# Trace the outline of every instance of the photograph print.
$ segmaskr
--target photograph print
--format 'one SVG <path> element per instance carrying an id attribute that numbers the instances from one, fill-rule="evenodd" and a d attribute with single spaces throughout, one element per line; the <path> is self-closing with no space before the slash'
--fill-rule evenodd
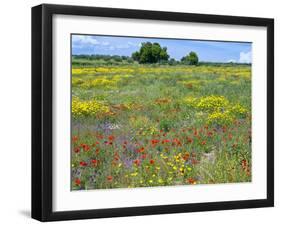
<path id="1" fill-rule="evenodd" d="M 83 190 L 185 185 L 190 186 L 227 183 L 244 183 L 251 182 L 252 175 L 251 168 L 252 163 L 251 148 L 251 78 L 252 44 L 248 42 L 234 42 L 219 40 L 199 40 L 114 36 L 82 34 L 71 34 L 71 142 L 71 190 Z"/>

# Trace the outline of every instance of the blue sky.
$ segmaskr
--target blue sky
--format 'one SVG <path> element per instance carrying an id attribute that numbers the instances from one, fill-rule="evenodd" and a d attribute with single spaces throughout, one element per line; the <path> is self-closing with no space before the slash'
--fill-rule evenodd
<path id="1" fill-rule="evenodd" d="M 252 54 L 251 43 L 231 42 L 206 41 L 192 40 L 167 39 L 149 38 L 138 38 L 114 36 L 79 35 L 72 35 L 72 55 L 81 54 L 94 54 L 117 55 L 131 56 L 134 51 L 138 51 L 142 42 L 158 42 L 162 47 L 166 46 L 171 59 L 172 58 L 179 60 L 183 56 L 187 55 L 191 51 L 195 51 L 198 55 L 200 61 L 221 62 L 230 62 L 251 63 Z"/>

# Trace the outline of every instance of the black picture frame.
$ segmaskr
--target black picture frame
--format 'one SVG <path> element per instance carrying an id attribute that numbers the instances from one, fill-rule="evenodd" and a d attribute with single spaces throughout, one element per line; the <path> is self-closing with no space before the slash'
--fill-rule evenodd
<path id="1" fill-rule="evenodd" d="M 236 209 L 265 207 L 269 207 L 274 206 L 274 19 L 260 18 L 197 14 L 139 10 L 108 8 L 73 6 L 43 4 L 32 8 L 32 218 L 42 221 L 49 221 L 114 217 L 173 213 L 203 211 Z M 217 202 L 186 204 L 177 204 L 154 206 L 85 210 L 78 210 L 58 212 L 53 212 L 52 207 L 53 198 L 52 189 L 52 122 L 53 99 L 52 58 L 52 19 L 55 14 L 105 17 L 172 21 L 235 25 L 259 26 L 267 28 L 267 198 L 254 200 Z"/>

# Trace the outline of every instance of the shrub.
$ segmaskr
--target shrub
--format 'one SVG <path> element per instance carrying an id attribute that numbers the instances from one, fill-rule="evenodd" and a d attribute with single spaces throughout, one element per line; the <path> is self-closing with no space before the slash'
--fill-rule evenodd
<path id="1" fill-rule="evenodd" d="M 199 61 L 198 55 L 194 52 L 192 50 L 189 54 L 189 55 L 186 56 L 181 59 L 182 62 L 189 65 L 198 65 Z"/>

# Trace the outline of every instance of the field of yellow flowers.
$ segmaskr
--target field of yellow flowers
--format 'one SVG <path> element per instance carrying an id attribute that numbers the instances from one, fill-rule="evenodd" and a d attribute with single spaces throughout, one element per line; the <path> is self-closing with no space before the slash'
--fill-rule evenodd
<path id="1" fill-rule="evenodd" d="M 247 182 L 251 181 L 251 67 L 246 65 L 188 66 L 162 66 L 129 65 L 125 66 L 81 67 L 72 67 L 72 190 L 118 188 L 160 186 Z"/>

